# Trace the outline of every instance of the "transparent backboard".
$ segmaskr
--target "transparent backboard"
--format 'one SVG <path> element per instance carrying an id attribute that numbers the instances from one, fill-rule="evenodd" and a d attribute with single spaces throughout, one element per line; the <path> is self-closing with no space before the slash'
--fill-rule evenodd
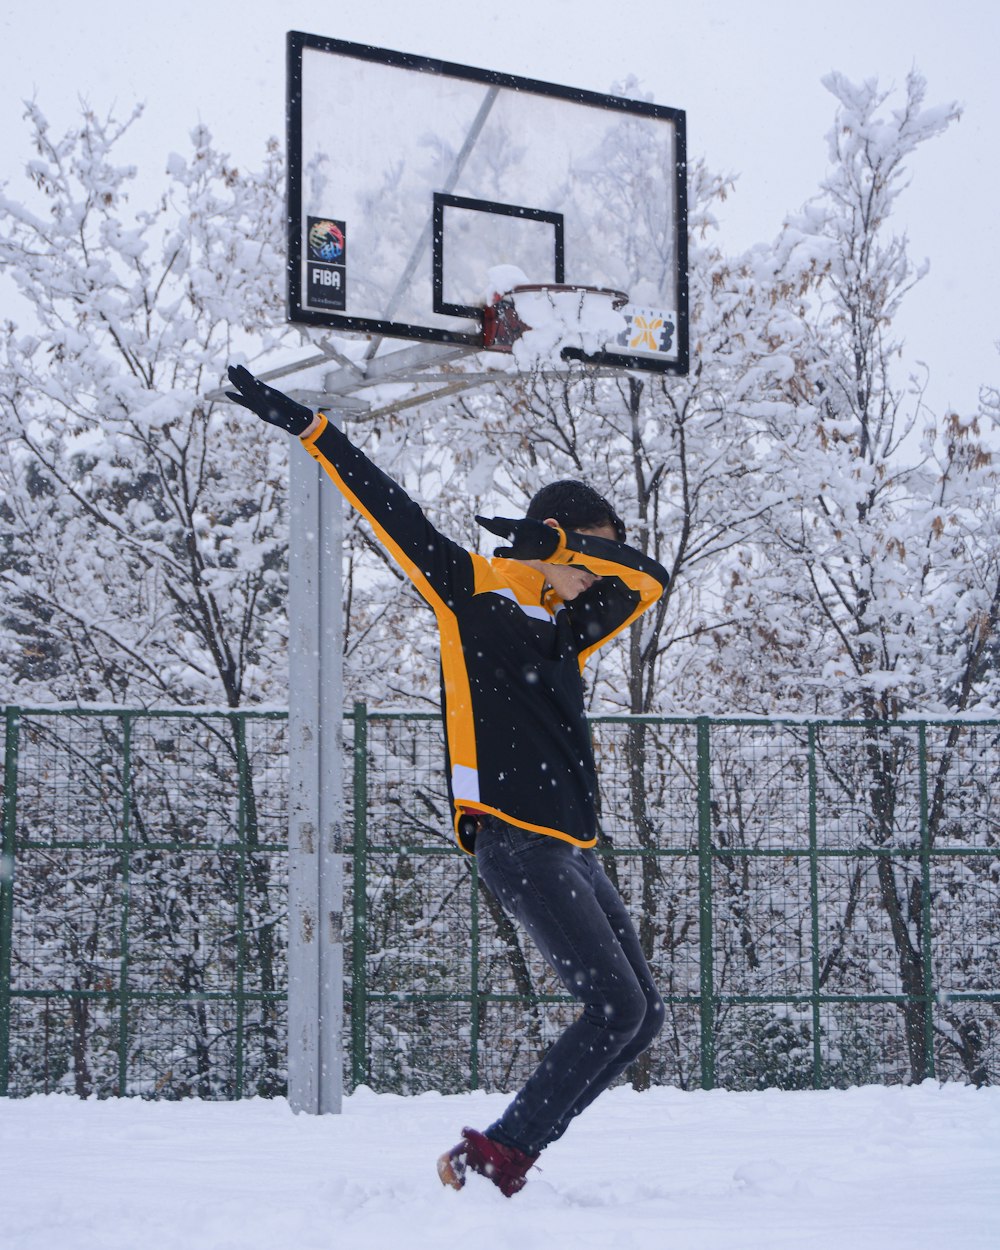
<path id="1" fill-rule="evenodd" d="M 289 320 L 381 336 L 482 346 L 482 307 L 492 299 L 491 276 L 501 266 L 516 267 L 529 283 L 576 283 L 625 291 L 627 330 L 597 358 L 607 365 L 676 373 L 687 371 L 687 273 L 684 113 L 645 101 L 604 95 L 292 31 L 288 36 Z"/>

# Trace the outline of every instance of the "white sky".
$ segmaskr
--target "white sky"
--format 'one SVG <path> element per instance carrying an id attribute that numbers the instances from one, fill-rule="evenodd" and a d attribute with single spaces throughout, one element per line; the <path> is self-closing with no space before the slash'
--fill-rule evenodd
<path id="1" fill-rule="evenodd" d="M 721 215 L 723 247 L 730 252 L 774 238 L 784 213 L 796 209 L 814 193 L 826 167 L 826 143 L 835 103 L 819 79 L 833 68 L 856 80 L 871 77 L 899 89 L 914 66 L 928 79 L 928 104 L 959 100 L 966 114 L 944 137 L 927 144 L 911 163 L 913 183 L 893 224 L 908 233 L 913 260 L 931 260 L 931 273 L 914 293 L 900 322 L 909 367 L 922 360 L 932 368 L 928 400 L 933 411 L 972 411 L 981 383 L 1000 384 L 998 289 L 1000 285 L 1000 223 L 997 164 L 1000 82 L 995 55 L 1000 42 L 1000 5 L 990 0 L 844 0 L 820 5 L 803 0 L 642 1 L 625 6 L 579 0 L 339 0 L 326 5 L 289 0 L 180 0 L 150 6 L 119 0 L 8 2 L 0 21 L 0 179 L 16 188 L 18 168 L 29 154 L 19 101 L 32 95 L 57 131 L 71 122 L 79 97 L 102 112 L 112 105 L 122 114 L 144 100 L 147 113 L 127 158 L 160 171 L 170 150 L 186 150 L 188 130 L 199 120 L 208 124 L 218 144 L 246 164 L 257 164 L 265 137 L 284 134 L 284 32 L 295 29 L 600 91 L 634 73 L 657 102 L 687 110 L 689 155 L 704 156 L 714 170 L 739 174 L 738 188 Z"/>

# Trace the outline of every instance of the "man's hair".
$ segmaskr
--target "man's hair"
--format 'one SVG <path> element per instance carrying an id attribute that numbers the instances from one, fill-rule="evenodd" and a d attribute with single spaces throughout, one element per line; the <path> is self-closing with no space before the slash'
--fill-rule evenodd
<path id="1" fill-rule="evenodd" d="M 626 534 L 625 526 L 618 515 L 606 499 L 587 483 L 574 480 L 561 480 L 549 484 L 540 489 L 530 501 L 526 514 L 528 518 L 539 520 L 552 518 L 565 530 L 576 530 L 610 525 L 615 531 L 618 541 L 624 542 Z"/>

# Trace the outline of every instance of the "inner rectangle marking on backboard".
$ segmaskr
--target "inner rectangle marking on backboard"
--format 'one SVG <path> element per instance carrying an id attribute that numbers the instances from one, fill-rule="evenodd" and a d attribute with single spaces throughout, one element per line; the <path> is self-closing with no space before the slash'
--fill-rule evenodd
<path id="1" fill-rule="evenodd" d="M 435 313 L 469 317 L 480 315 L 483 306 L 489 270 L 500 265 L 517 265 L 531 283 L 562 283 L 564 279 L 564 221 L 562 213 L 440 193 L 433 194 L 433 306 Z"/>

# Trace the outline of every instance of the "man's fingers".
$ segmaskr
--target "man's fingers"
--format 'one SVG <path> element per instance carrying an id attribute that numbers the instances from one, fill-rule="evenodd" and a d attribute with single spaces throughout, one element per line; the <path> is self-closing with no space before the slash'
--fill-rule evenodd
<path id="1" fill-rule="evenodd" d="M 244 366 L 229 366 L 228 371 L 229 380 L 243 393 L 254 388 L 263 389 L 263 385 Z"/>
<path id="2" fill-rule="evenodd" d="M 512 535 L 516 529 L 516 522 L 510 519 L 498 517 L 490 518 L 477 515 L 475 519 L 480 525 L 498 536 L 505 537 Z"/>
<path id="3" fill-rule="evenodd" d="M 260 415 L 261 402 L 266 399 L 270 389 L 243 366 L 230 366 L 227 371 L 230 381 L 238 388 L 237 392 L 230 391 L 226 392 L 228 398 L 237 403 Z"/>

